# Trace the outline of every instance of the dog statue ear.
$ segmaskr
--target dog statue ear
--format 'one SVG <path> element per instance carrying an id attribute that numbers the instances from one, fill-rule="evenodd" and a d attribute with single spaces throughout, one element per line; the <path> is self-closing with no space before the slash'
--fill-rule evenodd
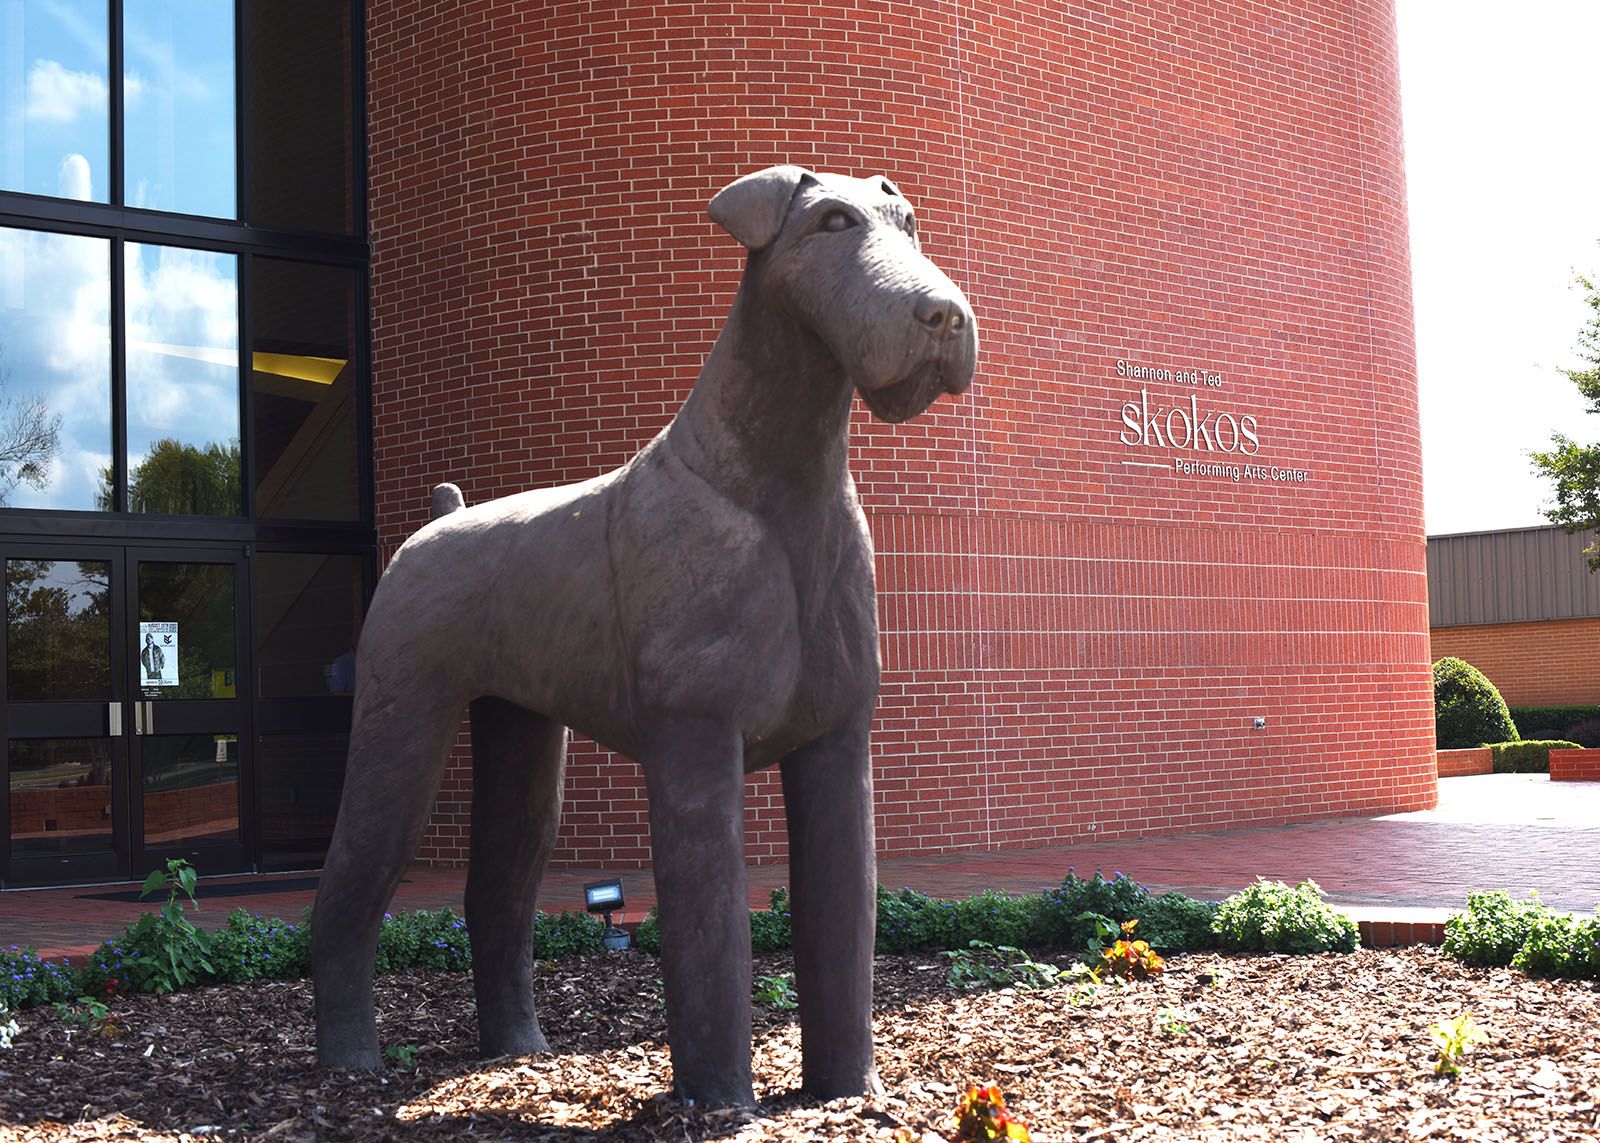
<path id="1" fill-rule="evenodd" d="M 806 178 L 815 178 L 810 171 L 795 165 L 779 165 L 741 177 L 717 193 L 710 201 L 708 211 L 710 218 L 751 251 L 763 250 L 777 237 L 795 192 Z"/>

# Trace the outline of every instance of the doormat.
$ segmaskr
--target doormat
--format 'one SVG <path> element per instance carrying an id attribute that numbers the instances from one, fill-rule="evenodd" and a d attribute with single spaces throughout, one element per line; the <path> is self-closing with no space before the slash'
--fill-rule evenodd
<path id="1" fill-rule="evenodd" d="M 196 896 L 203 901 L 226 898 L 315 890 L 319 878 L 312 876 L 272 881 L 256 881 L 219 885 L 210 885 L 203 882 L 198 886 Z M 76 899 L 127 902 L 147 902 L 156 901 L 160 894 L 142 898 L 138 890 L 76 894 Z M 409 884 L 408 880 L 402 879 L 401 884 Z"/>

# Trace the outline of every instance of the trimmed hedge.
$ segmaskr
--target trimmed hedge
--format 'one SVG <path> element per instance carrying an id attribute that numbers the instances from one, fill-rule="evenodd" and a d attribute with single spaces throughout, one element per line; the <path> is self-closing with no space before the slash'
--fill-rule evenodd
<path id="1" fill-rule="evenodd" d="M 1493 772 L 1498 773 L 1549 773 L 1549 754 L 1552 749 L 1569 749 L 1580 748 L 1576 742 L 1558 740 L 1524 740 L 1490 744 L 1493 762 Z"/>
<path id="2" fill-rule="evenodd" d="M 1435 703 L 1437 748 L 1441 750 L 1477 747 L 1486 744 L 1518 741 L 1521 737 L 1504 700 L 1491 681 L 1472 665 L 1458 658 L 1446 657 L 1433 664 L 1432 671 Z"/>
<path id="3" fill-rule="evenodd" d="M 1539 707 L 1523 707 L 1511 708 L 1512 717 L 1522 736 L 1532 739 L 1565 740 L 1573 742 L 1584 748 L 1600 748 L 1600 704 Z"/>

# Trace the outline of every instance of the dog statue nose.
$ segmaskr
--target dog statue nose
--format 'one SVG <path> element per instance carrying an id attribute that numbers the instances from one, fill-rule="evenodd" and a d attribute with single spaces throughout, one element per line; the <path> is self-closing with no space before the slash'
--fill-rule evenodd
<path id="1" fill-rule="evenodd" d="M 931 335 L 940 340 L 956 335 L 963 329 L 967 320 L 961 303 L 952 297 L 936 294 L 925 294 L 916 302 L 915 317 Z"/>

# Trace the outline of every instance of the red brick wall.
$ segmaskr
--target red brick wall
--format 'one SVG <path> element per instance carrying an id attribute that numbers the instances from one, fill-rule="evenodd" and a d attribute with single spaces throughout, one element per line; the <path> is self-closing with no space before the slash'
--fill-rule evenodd
<path id="1" fill-rule="evenodd" d="M 858 175 L 887 172 L 916 203 L 926 250 L 969 293 L 983 329 L 978 381 L 966 396 L 902 427 L 856 418 L 853 461 L 878 547 L 885 675 L 875 741 L 880 844 L 895 851 L 1010 845 L 1425 807 L 1435 798 L 1418 435 L 1394 32 L 1389 0 L 1038 4 L 517 2 L 372 0 L 369 17 L 375 436 L 380 525 L 386 553 L 424 520 L 430 486 L 452 479 L 474 500 L 589 476 L 619 464 L 669 420 L 692 382 L 737 284 L 742 251 L 704 218 L 705 201 L 736 175 L 782 160 Z M 1116 361 L 1221 374 L 1220 387 L 1173 379 L 1143 383 L 1151 406 L 1255 417 L 1260 449 L 1245 462 L 1311 473 L 1304 483 L 1175 474 L 1173 448 L 1123 443 L 1123 409 L 1142 384 L 1116 374 Z M 559 860 L 621 864 L 648 858 L 645 807 L 635 766 L 575 743 Z M 424 853 L 449 860 L 465 852 L 468 771 L 459 763 L 448 776 Z M 780 787 L 770 772 L 750 780 L 749 850 L 760 859 L 783 856 Z"/>
<path id="2" fill-rule="evenodd" d="M 1438 751 L 1438 777 L 1443 778 L 1486 775 L 1493 773 L 1493 752 L 1486 747 L 1443 750 Z"/>
<path id="3" fill-rule="evenodd" d="M 1557 781 L 1600 781 L 1600 750 L 1567 750 L 1550 750 L 1550 779 Z"/>
<path id="4" fill-rule="evenodd" d="M 1464 659 L 1483 672 L 1496 686 L 1510 706 L 1546 706 L 1600 703 L 1600 617 L 1550 621 L 1433 628 L 1429 634 L 1433 660 L 1448 656 Z"/>

